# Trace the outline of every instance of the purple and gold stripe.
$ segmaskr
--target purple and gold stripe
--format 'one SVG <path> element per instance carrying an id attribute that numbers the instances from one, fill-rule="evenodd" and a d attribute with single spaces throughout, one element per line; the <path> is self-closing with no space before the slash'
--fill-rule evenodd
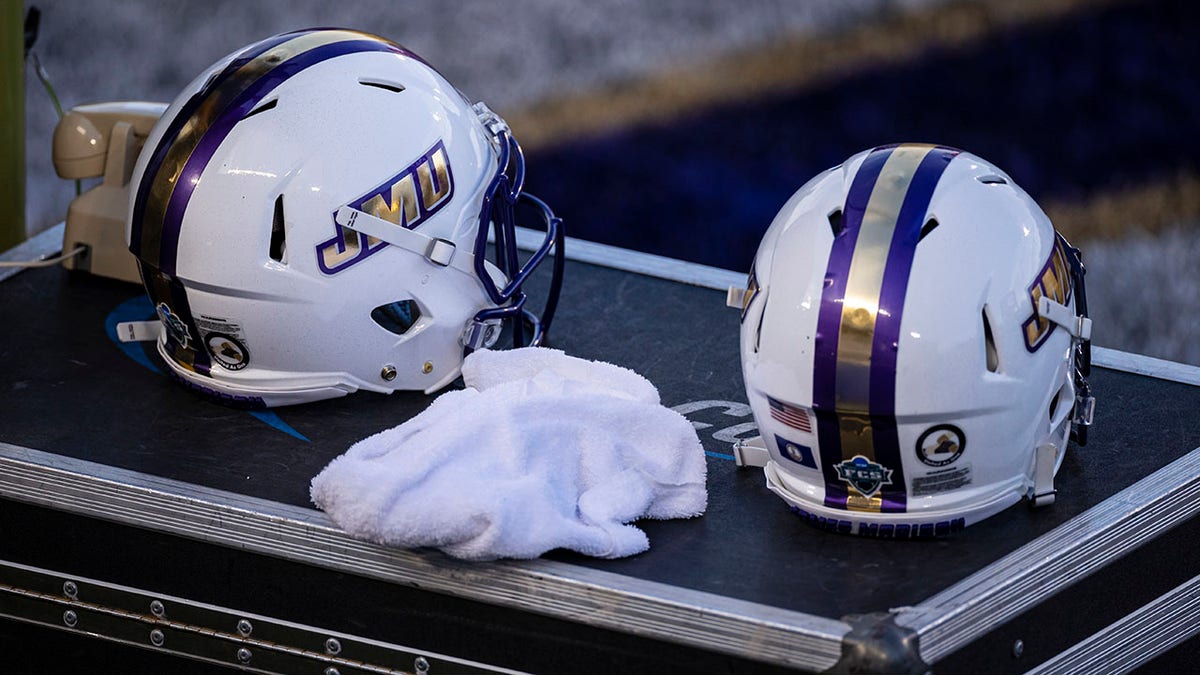
<path id="1" fill-rule="evenodd" d="M 916 144 L 879 148 L 869 153 L 860 166 L 847 194 L 841 220 L 843 227 L 832 245 L 818 319 L 814 369 L 814 408 L 828 507 L 873 512 L 905 512 L 907 492 L 895 418 L 897 345 L 911 267 L 933 191 L 957 150 Z M 892 470 L 891 481 L 869 498 L 851 489 L 839 477 L 835 465 L 859 455 Z"/>
<path id="2" fill-rule="evenodd" d="M 277 87 L 291 77 L 312 66 L 335 57 L 356 52 L 385 51 L 417 57 L 396 44 L 369 34 L 345 30 L 314 29 L 275 36 L 247 48 L 211 79 L 182 106 L 153 150 L 138 188 L 132 216 L 130 250 L 144 263 L 171 275 L 175 273 L 179 238 L 184 214 L 204 171 L 222 143 L 240 121 Z"/>
<path id="3" fill-rule="evenodd" d="M 170 357 L 180 366 L 198 374 L 208 376 L 211 371 L 211 360 L 206 348 L 202 343 L 203 337 L 193 317 L 184 286 L 178 278 L 158 272 L 151 271 L 144 275 L 146 288 L 151 301 L 156 308 L 161 304 L 166 305 L 169 310 L 186 327 L 188 339 L 180 342 L 168 329 L 166 333 L 165 347 Z"/>

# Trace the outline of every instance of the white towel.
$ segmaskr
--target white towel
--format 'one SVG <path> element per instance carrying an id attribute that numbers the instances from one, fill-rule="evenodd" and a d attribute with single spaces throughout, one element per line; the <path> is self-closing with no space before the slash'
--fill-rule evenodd
<path id="1" fill-rule="evenodd" d="M 661 519 L 699 516 L 707 505 L 705 455 L 694 429 L 683 416 L 660 405 L 657 389 L 638 373 L 609 364 L 585 361 L 544 347 L 472 353 L 462 367 L 466 389 L 442 394 L 424 412 L 397 427 L 362 440 L 332 462 L 312 481 L 311 498 L 334 522 L 355 537 L 402 548 L 429 546 L 463 559 L 533 558 L 557 547 L 599 557 L 614 558 L 640 553 L 650 547 L 645 533 L 628 523 L 642 517 Z"/>

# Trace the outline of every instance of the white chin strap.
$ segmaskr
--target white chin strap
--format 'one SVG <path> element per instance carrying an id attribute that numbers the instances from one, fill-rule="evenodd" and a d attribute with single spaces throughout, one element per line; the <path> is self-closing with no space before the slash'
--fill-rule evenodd
<path id="1" fill-rule="evenodd" d="M 1040 317 L 1048 320 L 1064 328 L 1077 341 L 1089 341 L 1091 336 L 1092 322 L 1090 318 L 1075 314 L 1070 308 L 1043 295 L 1039 300 L 1038 307 L 1038 313 Z"/>
<path id="2" fill-rule="evenodd" d="M 348 229 L 365 234 L 389 244 L 420 255 L 432 264 L 439 267 L 450 267 L 469 275 L 475 276 L 474 255 L 469 251 L 458 251 L 455 243 L 445 239 L 432 237 L 413 229 L 409 229 L 348 206 L 343 206 L 336 211 L 335 218 L 337 224 Z M 494 277 L 504 278 L 497 267 L 485 260 L 485 269 Z"/>
<path id="3" fill-rule="evenodd" d="M 1055 468 L 1057 464 L 1058 450 L 1054 444 L 1047 443 L 1037 447 L 1036 452 L 1033 478 L 1034 482 L 1029 495 L 1032 506 L 1039 507 L 1054 504 L 1056 492 L 1054 485 Z"/>
<path id="4" fill-rule="evenodd" d="M 339 225 L 424 257 L 430 263 L 438 267 L 451 268 L 475 278 L 475 257 L 471 251 L 458 251 L 455 243 L 445 239 L 431 237 L 421 232 L 403 227 L 365 212 L 344 205 L 335 213 L 335 221 Z M 465 327 L 459 341 L 465 346 L 472 349 L 488 348 L 495 344 L 500 334 L 500 320 L 483 322 L 472 320 Z M 488 274 L 503 286 L 506 276 L 489 260 L 484 260 L 484 266 Z"/>
<path id="5" fill-rule="evenodd" d="M 736 466 L 765 467 L 770 461 L 770 455 L 761 436 L 756 436 L 749 439 L 740 439 L 734 443 L 733 450 Z"/>
<path id="6" fill-rule="evenodd" d="M 159 319 L 149 321 L 139 321 L 121 322 L 117 324 L 116 329 L 117 336 L 120 342 L 125 343 L 135 342 L 158 341 L 164 327 Z"/>

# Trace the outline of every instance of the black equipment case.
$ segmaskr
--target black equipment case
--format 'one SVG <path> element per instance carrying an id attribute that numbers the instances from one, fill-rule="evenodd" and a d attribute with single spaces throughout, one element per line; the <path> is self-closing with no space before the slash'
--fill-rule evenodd
<path id="1" fill-rule="evenodd" d="M 574 355 L 621 364 L 642 373 L 659 387 L 663 401 L 693 421 L 708 453 L 709 512 L 697 519 L 640 523 L 652 541 L 648 553 L 609 562 L 558 551 L 532 562 L 465 563 L 433 551 L 392 550 L 351 539 L 308 503 L 308 481 L 356 440 L 404 421 L 429 404 L 423 394 L 359 395 L 261 414 L 229 409 L 188 393 L 105 333 L 142 293 L 141 287 L 53 267 L 0 275 L 0 654 L 6 673 L 103 671 L 200 672 L 229 668 L 286 673 L 639 672 L 1061 672 L 1193 669 L 1200 649 L 1200 413 L 1200 368 L 1097 348 L 1091 386 L 1099 402 L 1088 446 L 1071 447 L 1056 482 L 1058 503 L 1039 510 L 1016 506 L 950 538 L 927 541 L 882 541 L 828 533 L 805 524 L 764 488 L 761 470 L 736 468 L 729 445 L 754 430 L 739 374 L 738 312 L 724 308 L 724 287 L 744 282 L 742 274 L 571 240 L 567 276 L 552 344 Z M 0 257 L 25 260 L 59 249 L 61 225 Z"/>

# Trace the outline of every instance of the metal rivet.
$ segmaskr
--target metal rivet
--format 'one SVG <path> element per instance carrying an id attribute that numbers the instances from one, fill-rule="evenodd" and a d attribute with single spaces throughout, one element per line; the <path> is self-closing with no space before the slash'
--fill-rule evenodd
<path id="1" fill-rule="evenodd" d="M 75 627 L 78 622 L 78 618 L 75 612 L 71 610 L 66 610 L 63 615 L 63 621 L 66 626 L 71 627 Z"/>
<path id="2" fill-rule="evenodd" d="M 244 637 L 248 637 L 252 633 L 253 627 L 250 621 L 242 619 L 237 622 L 237 632 Z"/>
<path id="3" fill-rule="evenodd" d="M 434 366 L 431 362 L 428 361 L 423 364 L 422 371 L 425 374 L 429 374 L 433 372 Z"/>
<path id="4" fill-rule="evenodd" d="M 78 591 L 77 585 L 71 581 L 66 581 L 63 585 L 63 591 L 66 596 L 72 598 L 76 598 Z"/>
<path id="5" fill-rule="evenodd" d="M 240 663 L 245 664 L 250 662 L 252 655 L 251 650 L 244 648 L 240 648 L 236 654 L 237 659 Z"/>
<path id="6" fill-rule="evenodd" d="M 154 646 L 158 647 L 162 646 L 165 640 L 165 637 L 162 631 L 158 629 L 153 629 L 150 634 L 150 641 Z"/>
<path id="7" fill-rule="evenodd" d="M 1012 654 L 1014 658 L 1021 658 L 1024 652 L 1025 646 L 1023 640 L 1018 639 L 1013 643 L 1012 650 Z"/>
<path id="8" fill-rule="evenodd" d="M 341 648 L 340 642 L 335 638 L 326 638 L 325 645 L 326 652 L 332 655 L 340 654 Z"/>
<path id="9" fill-rule="evenodd" d="M 337 668 L 330 666 L 323 671 L 325 675 L 341 675 Z"/>
<path id="10" fill-rule="evenodd" d="M 389 382 L 395 379 L 397 372 L 396 368 L 392 365 L 388 364 L 390 365 L 385 365 L 381 371 L 380 375 L 382 379 Z"/>
<path id="11" fill-rule="evenodd" d="M 165 608 L 162 602 L 158 600 L 153 600 L 150 605 L 150 610 L 153 615 L 160 618 L 164 616 L 165 612 Z"/>
<path id="12" fill-rule="evenodd" d="M 427 660 L 423 657 L 417 657 L 414 662 L 414 667 L 418 675 L 423 675 L 429 672 L 430 666 Z"/>

